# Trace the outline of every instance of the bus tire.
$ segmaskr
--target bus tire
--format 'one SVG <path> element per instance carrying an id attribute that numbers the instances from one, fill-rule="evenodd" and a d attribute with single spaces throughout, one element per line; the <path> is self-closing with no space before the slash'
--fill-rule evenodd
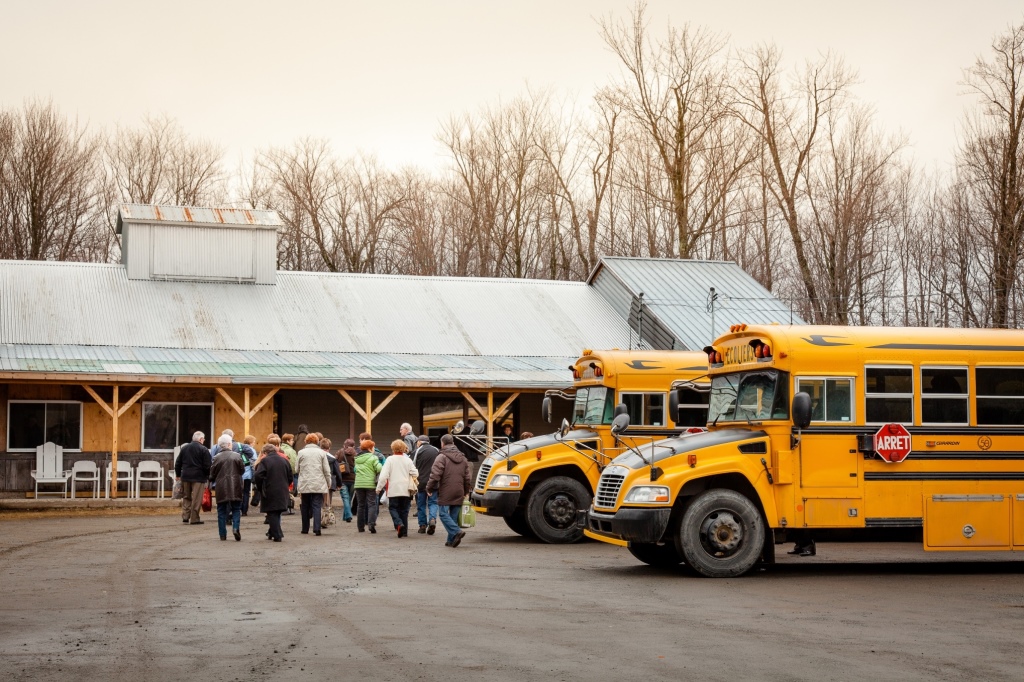
<path id="1" fill-rule="evenodd" d="M 523 508 L 517 508 L 512 514 L 503 517 L 506 524 L 512 531 L 524 537 L 530 538 L 534 537 L 525 516 L 525 512 Z"/>
<path id="2" fill-rule="evenodd" d="M 555 476 L 542 482 L 532 490 L 526 504 L 526 518 L 529 528 L 535 537 L 548 544 L 568 544 L 580 541 L 583 537 L 583 528 L 576 527 L 577 510 L 586 509 L 591 505 L 592 495 L 585 486 L 574 479 L 564 476 Z"/>
<path id="3" fill-rule="evenodd" d="M 745 496 L 735 491 L 726 489 L 710 489 L 695 497 L 684 513 L 677 534 L 677 547 L 687 564 L 699 574 L 708 577 L 737 577 L 751 570 L 761 557 L 765 540 L 765 524 L 757 507 Z"/>
<path id="4" fill-rule="evenodd" d="M 683 558 L 673 543 L 659 545 L 652 543 L 630 543 L 628 550 L 636 559 L 650 566 L 658 568 L 674 568 L 683 563 Z"/>

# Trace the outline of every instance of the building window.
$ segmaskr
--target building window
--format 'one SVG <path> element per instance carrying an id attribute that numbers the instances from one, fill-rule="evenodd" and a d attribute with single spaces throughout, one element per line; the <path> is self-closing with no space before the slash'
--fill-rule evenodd
<path id="1" fill-rule="evenodd" d="M 46 442 L 51 442 L 67 450 L 82 450 L 82 403 L 75 401 L 29 401 L 11 400 L 8 404 L 8 417 L 7 450 L 12 451 L 32 451 Z"/>
<path id="2" fill-rule="evenodd" d="M 213 442 L 211 435 L 213 428 L 213 403 L 143 403 L 143 427 L 142 450 L 173 450 L 174 447 L 190 442 L 194 433 L 199 430 L 206 435 L 208 444 Z"/>
<path id="3" fill-rule="evenodd" d="M 665 415 L 665 393 L 627 393 L 623 392 L 619 394 L 621 402 L 626 405 L 631 425 L 646 426 L 666 426 Z"/>
<path id="4" fill-rule="evenodd" d="M 968 375 L 966 367 L 921 367 L 922 424 L 968 424 Z"/>
<path id="5" fill-rule="evenodd" d="M 891 422 L 906 423 L 913 423 L 913 369 L 907 365 L 902 367 L 867 367 L 865 388 L 866 404 L 866 423 L 887 423 Z"/>
<path id="6" fill-rule="evenodd" d="M 1019 367 L 999 368 L 980 368 L 976 368 L 977 420 L 978 425 L 1024 425 L 1024 368 Z"/>
<path id="7" fill-rule="evenodd" d="M 831 422 L 848 423 L 853 421 L 853 380 L 849 378 L 802 378 L 797 379 L 797 391 L 807 393 L 811 398 L 811 422 Z"/>

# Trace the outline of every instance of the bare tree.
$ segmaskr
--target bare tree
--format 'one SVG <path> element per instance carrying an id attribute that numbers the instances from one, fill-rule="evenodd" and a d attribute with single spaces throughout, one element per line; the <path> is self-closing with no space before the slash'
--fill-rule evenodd
<path id="1" fill-rule="evenodd" d="M 819 142 L 820 129 L 833 110 L 841 106 L 853 77 L 840 60 L 828 54 L 818 62 L 805 65 L 791 89 L 786 89 L 780 72 L 781 54 L 774 46 L 763 46 L 741 54 L 737 62 L 740 73 L 740 80 L 736 90 L 737 112 L 753 132 L 760 137 L 767 151 L 772 198 L 784 218 L 792 241 L 793 253 L 811 317 L 815 321 L 826 320 L 827 314 L 805 243 L 805 233 L 801 217 L 803 195 L 812 154 Z"/>
<path id="2" fill-rule="evenodd" d="M 190 138 L 171 117 L 164 116 L 146 116 L 139 128 L 118 127 L 106 146 L 107 163 L 110 176 L 109 180 L 116 189 L 119 200 L 124 202 L 197 206 L 220 204 L 226 199 L 225 183 L 227 176 L 222 166 L 223 149 L 207 140 Z"/>
<path id="3" fill-rule="evenodd" d="M 986 238 L 989 254 L 987 268 L 991 287 L 992 305 L 991 323 L 998 327 L 1006 327 L 1010 320 L 1010 306 L 1024 247 L 1024 24 L 1020 24 L 997 36 L 992 45 L 989 59 L 979 58 L 966 73 L 965 84 L 970 92 L 980 98 L 982 108 L 967 120 L 958 156 L 958 170 L 967 190 L 978 233 Z"/>
<path id="4" fill-rule="evenodd" d="M 884 249 L 884 230 L 896 216 L 896 205 L 899 195 L 893 191 L 898 181 L 897 154 L 904 144 L 901 140 L 886 140 L 875 131 L 870 112 L 862 107 L 832 109 L 824 122 L 824 142 L 822 151 L 812 161 L 805 179 L 808 213 L 806 223 L 811 265 L 822 294 L 821 309 L 824 323 L 849 324 L 853 313 L 857 310 L 856 323 L 864 325 L 868 321 L 872 282 L 886 266 L 887 261 L 879 257 Z"/>
<path id="5" fill-rule="evenodd" d="M 682 258 L 696 257 L 698 244 L 720 225 L 726 212 L 724 205 L 732 196 L 731 190 L 745 166 L 754 159 L 749 149 L 738 155 L 724 153 L 736 144 L 723 131 L 731 116 L 724 59 L 725 39 L 702 29 L 670 27 L 664 42 L 656 42 L 649 37 L 644 15 L 646 7 L 640 2 L 633 11 L 629 22 L 602 21 L 600 30 L 603 39 L 625 67 L 628 79 L 619 89 L 623 110 L 643 129 L 657 153 L 667 186 L 664 201 L 671 208 L 676 234 L 675 254 Z"/>
<path id="6" fill-rule="evenodd" d="M 4 113 L 0 120 L 0 211 L 0 257 L 39 260 L 63 260 L 86 259 L 103 253 L 103 247 L 91 232 L 97 228 L 99 139 L 89 134 L 85 128 L 61 115 L 51 101 L 26 103 L 19 114 Z"/>

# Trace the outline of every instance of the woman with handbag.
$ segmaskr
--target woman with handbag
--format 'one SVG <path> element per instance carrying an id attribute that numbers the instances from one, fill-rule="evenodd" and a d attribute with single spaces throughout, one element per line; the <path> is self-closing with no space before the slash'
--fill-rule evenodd
<path id="1" fill-rule="evenodd" d="M 388 496 L 389 510 L 399 538 L 408 537 L 408 517 L 411 498 L 416 492 L 418 488 L 417 470 L 411 459 L 407 455 L 407 446 L 403 440 L 394 440 L 391 445 L 392 453 L 386 460 L 381 471 L 376 488 L 378 494 L 386 487 Z"/>

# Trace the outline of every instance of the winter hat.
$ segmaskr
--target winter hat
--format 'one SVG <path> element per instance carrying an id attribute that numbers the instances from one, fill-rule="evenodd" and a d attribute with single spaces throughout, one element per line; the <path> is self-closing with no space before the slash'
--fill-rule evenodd
<path id="1" fill-rule="evenodd" d="M 424 442 L 429 443 L 430 439 L 425 433 L 424 435 L 421 435 L 417 438 L 417 442 Z"/>

